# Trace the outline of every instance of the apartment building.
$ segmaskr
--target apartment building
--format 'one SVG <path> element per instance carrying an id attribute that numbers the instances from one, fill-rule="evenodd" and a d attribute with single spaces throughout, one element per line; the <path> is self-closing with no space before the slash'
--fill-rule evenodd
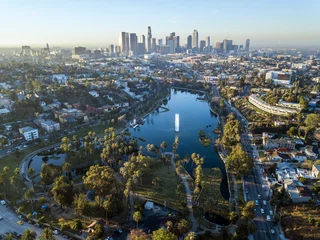
<path id="1" fill-rule="evenodd" d="M 280 137 L 282 138 L 277 138 L 273 139 L 269 137 L 268 133 L 265 133 L 265 131 L 262 135 L 263 144 L 263 148 L 266 149 L 267 149 L 286 148 L 292 151 L 295 150 L 295 141 L 291 139 Z"/>
<path id="2" fill-rule="evenodd" d="M 19 128 L 19 133 L 23 135 L 26 141 L 28 141 L 39 138 L 39 136 L 38 129 L 37 129 L 30 127 L 26 126 L 28 127 Z"/>
<path id="3" fill-rule="evenodd" d="M 51 120 L 46 120 L 48 121 L 43 121 L 41 122 L 41 126 L 46 132 L 50 133 L 55 131 L 59 131 L 60 129 L 60 124 Z"/>
<path id="4" fill-rule="evenodd" d="M 258 108 L 266 112 L 276 115 L 281 115 L 286 116 L 292 114 L 296 114 L 299 112 L 295 109 L 287 108 L 278 106 L 274 106 L 267 103 L 259 98 L 257 95 L 253 94 L 249 96 L 249 102 Z"/>

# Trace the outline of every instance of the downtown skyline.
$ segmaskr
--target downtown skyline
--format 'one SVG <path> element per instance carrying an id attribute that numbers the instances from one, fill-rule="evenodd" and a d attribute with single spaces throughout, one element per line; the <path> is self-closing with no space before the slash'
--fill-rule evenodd
<path id="1" fill-rule="evenodd" d="M 15 0 L 9 2 L 1 0 L 2 12 L 0 21 L 5 23 L 1 31 L 0 47 L 18 47 L 22 45 L 30 45 L 34 47 L 43 47 L 48 41 L 52 46 L 69 47 L 80 45 L 91 47 L 105 47 L 111 44 L 118 45 L 119 32 L 135 33 L 139 36 L 148 34 L 147 27 L 152 26 L 152 37 L 163 40 L 169 32 L 176 32 L 180 37 L 181 46 L 187 44 L 187 36 L 193 34 L 193 30 L 197 29 L 199 36 L 199 41 L 204 40 L 209 36 L 211 40 L 211 45 L 226 38 L 231 39 L 240 44 L 244 44 L 246 39 L 250 38 L 252 47 L 312 47 L 320 45 L 320 33 L 319 26 L 311 23 L 320 22 L 320 17 L 316 15 L 320 8 L 320 3 L 314 0 L 309 0 L 303 3 L 296 1 L 273 1 L 257 2 L 252 0 L 215 2 L 199 1 L 195 5 L 187 1 L 163 1 L 154 8 L 144 0 L 136 1 L 134 5 L 129 1 L 125 0 L 120 3 L 115 1 L 74 1 L 65 2 L 61 1 L 39 3 L 35 1 L 26 2 Z M 309 14 L 300 14 L 307 11 Z"/>

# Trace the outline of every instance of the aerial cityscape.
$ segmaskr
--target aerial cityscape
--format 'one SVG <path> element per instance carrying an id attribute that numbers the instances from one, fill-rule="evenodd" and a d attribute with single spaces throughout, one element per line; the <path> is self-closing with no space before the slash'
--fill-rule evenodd
<path id="1" fill-rule="evenodd" d="M 1 4 L 2 12 L 0 19 L 3 24 L 0 42 L 0 239 L 45 240 L 63 239 L 148 240 L 311 240 L 320 239 L 320 43 L 319 15 L 320 2 L 309 0 L 302 4 L 297 1 L 255 1 L 251 0 L 211 2 L 202 0 L 195 2 L 165 0 L 154 5 L 148 1 L 63 1 L 45 2 L 13 0 Z"/>

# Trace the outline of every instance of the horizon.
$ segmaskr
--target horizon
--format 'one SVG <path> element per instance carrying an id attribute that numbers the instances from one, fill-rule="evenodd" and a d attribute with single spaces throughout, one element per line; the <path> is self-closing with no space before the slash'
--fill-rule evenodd
<path id="1" fill-rule="evenodd" d="M 71 0 L 67 2 L 60 0 L 53 2 L 40 3 L 34 0 L 27 2 L 19 0 L 13 0 L 9 2 L 2 3 L 3 12 L 0 17 L 1 21 L 6 23 L 2 29 L 2 37 L 0 41 L 0 48 L 19 48 L 23 45 L 27 45 L 33 48 L 42 48 L 47 42 L 51 47 L 72 48 L 79 45 L 89 48 L 104 48 L 112 44 L 117 46 L 120 32 L 136 33 L 137 36 L 146 35 L 148 26 L 152 28 L 152 37 L 165 41 L 165 37 L 174 31 L 180 38 L 180 44 L 185 46 L 187 37 L 192 34 L 193 30 L 197 29 L 199 33 L 199 41 L 209 36 L 212 46 L 226 38 L 232 40 L 238 45 L 245 45 L 245 40 L 250 39 L 251 48 L 282 48 L 286 47 L 297 48 L 320 47 L 320 26 L 311 23 L 320 22 L 320 17 L 317 13 L 320 9 L 320 2 L 313 0 L 306 0 L 302 6 L 297 0 L 291 1 L 287 0 L 279 1 L 271 0 L 267 2 L 258 2 L 253 0 L 214 2 L 208 2 L 204 0 L 199 0 L 196 5 L 189 2 L 179 0 L 172 2 L 165 0 L 155 8 L 147 0 L 139 0 L 134 3 L 128 0 L 124 0 L 120 3 L 113 0 L 107 2 L 100 0 L 96 0 L 92 2 Z M 298 18 L 303 11 L 309 14 L 303 14 L 303 19 Z"/>

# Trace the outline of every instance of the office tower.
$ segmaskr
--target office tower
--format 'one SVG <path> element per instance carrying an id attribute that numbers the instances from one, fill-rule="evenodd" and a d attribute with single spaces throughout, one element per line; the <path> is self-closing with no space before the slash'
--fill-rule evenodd
<path id="1" fill-rule="evenodd" d="M 223 41 L 223 49 L 224 53 L 227 53 L 231 50 L 233 50 L 232 46 L 233 44 L 233 40 L 229 40 L 225 39 Z"/>
<path id="2" fill-rule="evenodd" d="M 223 50 L 223 42 L 216 42 L 216 49 L 217 53 L 221 53 Z"/>
<path id="3" fill-rule="evenodd" d="M 115 53 L 119 54 L 121 51 L 121 46 L 116 46 L 115 49 Z"/>
<path id="4" fill-rule="evenodd" d="M 192 37 L 190 34 L 187 38 L 187 49 L 192 49 Z"/>
<path id="5" fill-rule="evenodd" d="M 145 35 L 141 35 L 140 42 L 141 43 L 143 43 L 145 51 L 146 51 L 146 40 Z"/>
<path id="6" fill-rule="evenodd" d="M 162 39 L 158 39 L 158 45 L 160 45 L 160 46 L 164 43 L 162 42 L 163 40 Z"/>
<path id="7" fill-rule="evenodd" d="M 193 31 L 193 36 L 192 41 L 193 39 L 192 48 L 198 48 L 199 47 L 198 44 L 198 31 L 196 30 Z"/>
<path id="8" fill-rule="evenodd" d="M 174 52 L 176 53 L 180 52 L 180 36 L 173 36 L 174 46 Z"/>
<path id="9" fill-rule="evenodd" d="M 137 55 L 141 55 L 145 54 L 145 44 L 143 42 L 139 42 L 138 44 L 137 42 Z"/>
<path id="10" fill-rule="evenodd" d="M 75 47 L 73 53 L 75 55 L 81 55 L 86 53 L 86 47 L 85 47 L 77 46 L 79 47 Z"/>
<path id="11" fill-rule="evenodd" d="M 206 39 L 206 47 L 210 47 L 210 36 L 207 36 Z"/>
<path id="12" fill-rule="evenodd" d="M 250 39 L 247 39 L 245 43 L 245 51 L 249 51 L 250 47 Z"/>
<path id="13" fill-rule="evenodd" d="M 109 47 L 109 50 L 112 55 L 115 51 L 114 46 L 112 43 Z"/>
<path id="14" fill-rule="evenodd" d="M 171 32 L 170 35 L 171 40 L 175 35 L 175 32 Z"/>
<path id="15" fill-rule="evenodd" d="M 45 52 L 50 53 L 50 48 L 48 43 L 46 43 L 46 47 L 44 49 Z"/>
<path id="16" fill-rule="evenodd" d="M 206 41 L 202 40 L 200 42 L 200 51 L 202 54 L 206 45 Z"/>
<path id="17" fill-rule="evenodd" d="M 156 38 L 152 38 L 152 42 L 151 47 L 152 52 L 156 52 Z"/>
<path id="18" fill-rule="evenodd" d="M 103 57 L 102 51 L 100 50 L 96 50 L 98 49 L 94 50 L 94 57 L 95 59 L 99 59 Z"/>
<path id="19" fill-rule="evenodd" d="M 239 48 L 240 51 L 243 50 L 243 45 L 240 45 Z"/>
<path id="20" fill-rule="evenodd" d="M 137 48 L 137 37 L 136 33 L 130 33 L 130 51 L 132 51 L 132 54 L 135 55 L 136 55 L 137 51 L 136 52 Z"/>
<path id="21" fill-rule="evenodd" d="M 233 46 L 233 50 L 236 52 L 238 52 L 239 46 L 237 45 L 231 45 Z"/>
<path id="22" fill-rule="evenodd" d="M 22 55 L 29 56 L 31 55 L 31 47 L 29 46 L 22 46 Z"/>
<path id="23" fill-rule="evenodd" d="M 152 35 L 151 28 L 152 27 L 148 26 L 148 30 L 147 41 L 147 51 L 150 52 L 151 52 L 151 43 Z"/>
<path id="24" fill-rule="evenodd" d="M 170 53 L 170 47 L 167 45 L 161 45 L 160 48 L 160 54 L 166 54 Z"/>
<path id="25" fill-rule="evenodd" d="M 119 44 L 121 48 L 121 53 L 125 54 L 123 55 L 128 55 L 129 51 L 129 33 L 125 32 L 121 32 L 120 35 L 119 40 Z"/>
<path id="26" fill-rule="evenodd" d="M 167 46 L 169 46 L 169 53 L 172 54 L 174 53 L 174 40 L 171 40 L 171 39 L 167 41 Z"/>

